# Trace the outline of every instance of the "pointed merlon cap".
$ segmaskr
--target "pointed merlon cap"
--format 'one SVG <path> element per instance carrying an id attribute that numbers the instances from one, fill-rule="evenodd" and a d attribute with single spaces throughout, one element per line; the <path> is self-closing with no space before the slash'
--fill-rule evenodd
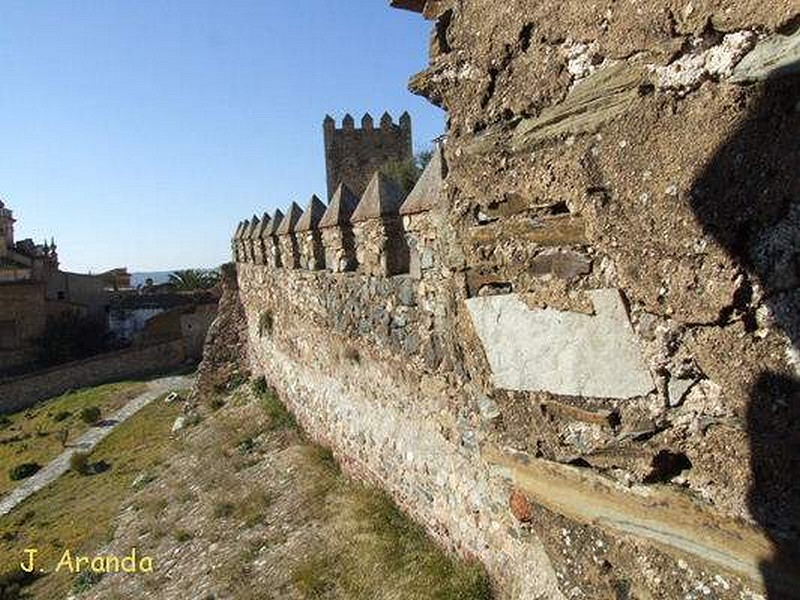
<path id="1" fill-rule="evenodd" d="M 247 239 L 249 233 L 251 229 L 251 223 L 249 220 L 245 220 L 243 224 L 243 226 L 239 239 L 242 240 Z"/>
<path id="2" fill-rule="evenodd" d="M 289 208 L 280 225 L 276 231 L 277 235 L 284 235 L 295 232 L 297 224 L 302 216 L 303 212 L 296 202 L 293 202 Z"/>
<path id="3" fill-rule="evenodd" d="M 241 236 L 243 232 L 245 226 L 245 222 L 241 220 L 238 224 L 233 237 L 234 240 L 238 240 L 241 239 Z"/>
<path id="4" fill-rule="evenodd" d="M 312 195 L 306 210 L 301 217 L 296 226 L 296 231 L 309 231 L 319 229 L 319 223 L 326 211 L 326 206 L 316 195 Z"/>
<path id="5" fill-rule="evenodd" d="M 401 215 L 413 214 L 430 210 L 436 205 L 446 174 L 446 168 L 441 147 L 436 147 L 428 164 L 416 184 L 399 210 Z"/>
<path id="6" fill-rule="evenodd" d="M 411 115 L 406 111 L 399 117 L 399 124 L 402 128 L 407 129 L 411 129 Z"/>
<path id="7" fill-rule="evenodd" d="M 380 121 L 380 125 L 381 129 L 390 129 L 393 125 L 393 120 L 391 116 L 388 112 L 384 112 L 382 116 Z"/>
<path id="8" fill-rule="evenodd" d="M 270 216 L 265 212 L 262 217 L 258 226 L 254 229 L 253 238 L 256 239 L 260 239 L 264 237 L 269 228 L 270 224 Z"/>
<path id="9" fill-rule="evenodd" d="M 363 130 L 372 130 L 374 127 L 374 122 L 373 118 L 369 113 L 365 113 L 362 119 L 361 125 Z"/>
<path id="10" fill-rule="evenodd" d="M 397 215 L 399 208 L 403 201 L 403 192 L 394 181 L 382 173 L 376 172 L 370 181 L 351 219 L 354 223 L 384 216 Z"/>
<path id="11" fill-rule="evenodd" d="M 277 235 L 277 231 L 281 224 L 284 219 L 284 215 L 280 209 L 276 209 L 271 220 L 269 225 L 266 231 L 266 235 L 271 236 Z"/>
<path id="12" fill-rule="evenodd" d="M 319 228 L 326 228 L 350 224 L 352 215 L 358 205 L 359 201 L 358 197 L 345 184 L 340 184 L 330 201 L 329 205 L 319 224 Z"/>
<path id="13" fill-rule="evenodd" d="M 349 113 L 344 116 L 342 123 L 342 128 L 346 130 L 353 130 L 355 127 L 355 122 L 352 116 Z"/>
<path id="14" fill-rule="evenodd" d="M 249 227 L 248 227 L 244 236 L 244 239 L 253 239 L 256 229 L 259 227 L 260 221 L 258 217 L 254 215 L 250 223 Z"/>

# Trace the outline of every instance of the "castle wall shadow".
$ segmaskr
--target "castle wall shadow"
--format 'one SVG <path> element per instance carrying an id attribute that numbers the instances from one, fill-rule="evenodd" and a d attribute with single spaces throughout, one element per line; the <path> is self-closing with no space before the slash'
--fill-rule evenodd
<path id="1" fill-rule="evenodd" d="M 747 328 L 755 329 L 756 317 L 752 307 L 754 284 L 758 284 L 775 322 L 787 335 L 796 353 L 800 347 L 800 174 L 800 77 L 796 75 L 771 79 L 752 85 L 755 100 L 745 120 L 705 168 L 690 192 L 691 206 L 703 229 L 718 241 L 747 274 L 749 279 L 734 300 Z M 769 600 L 800 597 L 797 585 L 800 569 L 800 384 L 796 373 L 765 370 L 752 383 L 746 418 L 751 450 L 751 486 L 747 495 L 750 512 L 774 544 L 775 555 L 761 566 Z"/>

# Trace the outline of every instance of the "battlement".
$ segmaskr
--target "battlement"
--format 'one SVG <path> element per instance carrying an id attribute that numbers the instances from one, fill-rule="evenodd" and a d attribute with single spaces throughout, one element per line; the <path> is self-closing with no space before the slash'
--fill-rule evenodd
<path id="1" fill-rule="evenodd" d="M 326 116 L 323 123 L 327 180 L 327 198 L 330 199 L 339 184 L 344 184 L 359 196 L 363 193 L 374 172 L 380 170 L 387 162 L 409 160 L 413 158 L 411 116 L 405 111 L 396 124 L 390 114 L 385 112 L 377 124 L 369 113 L 364 114 L 358 129 L 352 115 L 346 114 L 342 120 L 340 128 L 331 116 Z"/>
<path id="2" fill-rule="evenodd" d="M 369 275 L 386 276 L 409 273 L 416 278 L 422 278 L 424 271 L 433 267 L 433 244 L 436 232 L 425 214 L 437 205 L 445 174 L 442 150 L 438 148 L 414 189 L 406 196 L 392 180 L 378 171 L 374 171 L 361 197 L 341 182 L 328 205 L 313 195 L 304 211 L 293 202 L 284 213 L 277 209 L 271 219 L 266 213 L 261 218 L 254 216 L 238 225 L 233 236 L 232 245 L 235 262 L 265 265 L 269 268 L 316 271 L 325 270 L 334 273 L 354 271 Z"/>

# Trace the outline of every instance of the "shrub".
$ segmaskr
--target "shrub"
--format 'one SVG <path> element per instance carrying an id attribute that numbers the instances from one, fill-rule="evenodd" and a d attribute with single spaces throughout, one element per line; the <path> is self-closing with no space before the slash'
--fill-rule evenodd
<path id="1" fill-rule="evenodd" d="M 213 512 L 214 518 L 226 518 L 232 516 L 235 510 L 234 504 L 227 502 L 219 502 L 214 505 Z"/>
<path id="2" fill-rule="evenodd" d="M 0 415 L 0 429 L 5 428 L 12 424 L 12 423 L 11 419 L 4 415 Z"/>
<path id="3" fill-rule="evenodd" d="M 349 346 L 344 350 L 344 355 L 347 360 L 356 364 L 360 364 L 361 360 L 361 356 L 359 351 L 356 347 Z"/>
<path id="4" fill-rule="evenodd" d="M 39 471 L 41 467 L 38 463 L 30 462 L 28 463 L 23 463 L 14 467 L 9 470 L 9 478 L 13 481 L 18 481 L 30 477 Z"/>
<path id="5" fill-rule="evenodd" d="M 267 393 L 270 389 L 265 377 L 261 376 L 251 382 L 251 388 L 254 393 L 259 396 L 262 396 Z"/>
<path id="6" fill-rule="evenodd" d="M 86 423 L 92 425 L 96 424 L 100 420 L 101 412 L 99 408 L 95 406 L 89 406 L 82 409 L 80 415 L 81 419 Z"/>
<path id="7" fill-rule="evenodd" d="M 81 475 L 87 475 L 90 473 L 89 454 L 85 452 L 75 452 L 70 459 L 70 468 L 75 472 Z"/>
<path id="8" fill-rule="evenodd" d="M 271 335 L 273 331 L 274 325 L 274 317 L 271 311 L 268 310 L 261 313 L 259 319 L 259 336 L 262 337 L 266 335 Z"/>
<path id="9" fill-rule="evenodd" d="M 72 591 L 77 594 L 80 594 L 86 591 L 101 580 L 103 574 L 92 571 L 82 571 L 75 579 L 73 582 Z"/>
<path id="10" fill-rule="evenodd" d="M 8 472 L 9 478 L 13 481 L 18 481 L 29 477 L 36 473 L 41 467 L 35 463 L 23 463 L 10 468 Z"/>
<path id="11" fill-rule="evenodd" d="M 71 416 L 71 412 L 67 411 L 59 411 L 58 413 L 54 414 L 51 418 L 53 422 L 61 422 L 65 420 Z"/>
<path id="12" fill-rule="evenodd" d="M 21 570 L 15 570 L 0 574 L 0 600 L 20 600 L 25 597 L 22 593 L 25 587 L 33 583 L 39 575 L 35 573 L 27 573 Z"/>
<path id="13" fill-rule="evenodd" d="M 188 541 L 193 538 L 192 533 L 182 529 L 180 529 L 174 532 L 173 536 L 176 542 L 181 543 Z"/>
<path id="14" fill-rule="evenodd" d="M 269 420 L 268 429 L 272 430 L 296 428 L 296 421 L 293 415 L 278 398 L 276 394 L 271 390 L 262 395 L 262 405 L 264 410 L 267 414 Z"/>
<path id="15" fill-rule="evenodd" d="M 221 409 L 225 405 L 225 401 L 221 396 L 216 396 L 211 399 L 209 404 L 210 408 L 214 411 Z"/>
<path id="16" fill-rule="evenodd" d="M 42 336 L 38 341 L 40 362 L 44 366 L 50 366 L 84 358 L 98 354 L 107 349 L 105 324 L 99 320 L 82 316 L 74 312 L 67 312 L 47 318 L 45 330 Z"/>

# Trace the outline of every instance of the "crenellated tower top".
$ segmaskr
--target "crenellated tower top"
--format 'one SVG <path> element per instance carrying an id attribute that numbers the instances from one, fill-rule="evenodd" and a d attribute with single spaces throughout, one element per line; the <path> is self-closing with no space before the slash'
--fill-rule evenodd
<path id="1" fill-rule="evenodd" d="M 344 184 L 358 196 L 362 195 L 374 173 L 379 170 L 388 162 L 409 160 L 413 158 L 412 141 L 412 125 L 410 115 L 405 111 L 396 123 L 387 111 L 381 116 L 378 128 L 369 112 L 361 118 L 361 126 L 357 128 L 353 116 L 348 113 L 343 117 L 340 128 L 331 116 L 326 116 L 323 123 L 327 177 L 327 198 L 330 199 L 340 184 Z"/>

